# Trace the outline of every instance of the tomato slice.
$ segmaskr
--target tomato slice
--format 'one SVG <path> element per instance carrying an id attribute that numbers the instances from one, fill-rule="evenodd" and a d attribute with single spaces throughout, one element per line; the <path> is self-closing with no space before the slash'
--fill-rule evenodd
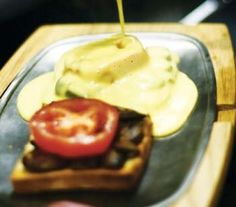
<path id="1" fill-rule="evenodd" d="M 30 121 L 30 129 L 35 141 L 36 145 L 40 147 L 42 150 L 59 155 L 64 157 L 71 158 L 100 155 L 106 152 L 115 136 L 118 125 L 119 113 L 116 108 L 98 100 L 92 99 L 74 98 L 76 99 L 69 99 L 61 101 L 56 101 L 43 107 L 33 115 Z"/>

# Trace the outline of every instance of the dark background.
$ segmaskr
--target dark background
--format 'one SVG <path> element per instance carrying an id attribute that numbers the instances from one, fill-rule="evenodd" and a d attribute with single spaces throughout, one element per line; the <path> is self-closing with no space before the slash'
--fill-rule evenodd
<path id="1" fill-rule="evenodd" d="M 117 22 L 118 19 L 115 0 L 0 0 L 0 46 L 1 50 L 0 57 L 0 69 L 17 48 L 38 26 L 45 24 L 61 23 L 98 22 Z M 205 0 L 141 0 L 124 0 L 125 18 L 127 22 L 178 22 L 186 15 Z M 236 20 L 236 2 L 233 1 L 226 5 L 221 9 L 204 21 L 209 22 L 222 22 L 227 24 L 233 37 L 236 35 L 236 27 L 234 27 Z M 224 1 L 231 1 L 229 0 L 221 0 Z"/>
<path id="2" fill-rule="evenodd" d="M 0 69 L 13 53 L 32 32 L 41 25 L 59 23 L 73 23 L 104 22 L 117 22 L 118 20 L 115 0 L 0 0 Z M 198 0 L 167 0 L 163 1 L 157 0 L 123 0 L 124 6 L 125 18 L 127 22 L 177 22 L 204 1 Z M 236 206 L 236 147 L 234 147 L 233 153 L 226 179 L 224 186 L 220 195 L 218 206 Z M 236 1 L 231 1 L 231 3 L 226 4 L 217 11 L 203 21 L 206 22 L 218 22 L 225 23 L 229 29 L 233 43 L 234 49 L 236 44 Z M 229 0 L 222 0 L 222 2 L 229 2 Z"/>

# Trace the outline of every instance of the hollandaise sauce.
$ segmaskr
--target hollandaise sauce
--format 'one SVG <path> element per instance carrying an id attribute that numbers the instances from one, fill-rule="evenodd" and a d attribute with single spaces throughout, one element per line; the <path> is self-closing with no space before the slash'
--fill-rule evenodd
<path id="1" fill-rule="evenodd" d="M 117 2 L 118 11 L 120 24 L 121 28 L 121 33 L 124 34 L 125 34 L 125 30 L 124 26 L 125 22 L 124 20 L 123 5 L 122 0 L 116 0 Z"/>
<path id="2" fill-rule="evenodd" d="M 121 33 L 70 50 L 63 55 L 56 64 L 54 72 L 49 72 L 38 77 L 25 85 L 18 97 L 17 103 L 18 111 L 25 120 L 29 120 L 34 113 L 43 105 L 59 99 L 69 98 L 68 94 L 81 97 L 98 99 L 115 106 L 133 110 L 142 114 L 150 116 L 153 124 L 153 135 L 159 138 L 171 134 L 180 128 L 185 122 L 196 104 L 198 93 L 196 86 L 188 76 L 178 70 L 179 59 L 177 55 L 165 48 L 156 47 L 144 48 L 142 44 L 136 37 L 125 34 L 123 9 L 122 0 L 116 0 L 118 9 L 121 29 Z"/>
<path id="3" fill-rule="evenodd" d="M 96 98 L 112 105 L 129 109 L 150 116 L 153 124 L 153 135 L 159 138 L 170 134 L 178 130 L 185 122 L 196 104 L 198 93 L 196 86 L 188 76 L 178 70 L 179 57 L 166 48 L 154 47 L 144 48 L 139 40 L 135 36 L 117 34 L 105 39 L 100 40 L 70 50 L 62 56 L 55 66 L 54 74 L 50 73 L 41 76 L 31 81 L 24 87 L 19 96 L 17 105 L 20 113 L 27 121 L 39 107 L 54 100 L 61 98 L 66 97 L 68 93 L 77 96 L 87 98 Z M 31 100 L 32 96 L 37 97 L 37 99 Z"/>

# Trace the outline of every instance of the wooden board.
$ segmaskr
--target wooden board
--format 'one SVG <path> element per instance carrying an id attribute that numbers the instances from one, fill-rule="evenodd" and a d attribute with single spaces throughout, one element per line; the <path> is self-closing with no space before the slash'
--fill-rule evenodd
<path id="1" fill-rule="evenodd" d="M 185 192 L 172 206 L 197 206 L 208 206 L 212 205 L 216 202 L 219 191 L 224 179 L 224 175 L 227 169 L 227 165 L 230 155 L 234 133 L 236 111 L 235 66 L 233 52 L 230 37 L 226 26 L 222 24 L 201 24 L 194 26 L 185 26 L 180 24 L 172 23 L 166 24 L 147 23 L 143 24 L 126 24 L 126 32 L 137 32 L 144 31 L 148 32 L 152 31 L 157 32 L 175 32 L 189 35 L 198 39 L 205 44 L 209 51 L 213 63 L 217 84 L 217 97 L 218 117 L 213 127 L 210 140 L 203 159 L 197 172 L 191 184 Z M 118 24 L 70 24 L 66 25 L 49 25 L 41 27 L 37 30 L 28 38 L 5 65 L 0 72 L 0 96 L 5 91 L 7 87 L 17 74 L 28 61 L 42 49 L 46 47 L 50 44 L 62 39 L 83 34 L 94 34 L 112 32 L 119 32 L 120 28 Z"/>

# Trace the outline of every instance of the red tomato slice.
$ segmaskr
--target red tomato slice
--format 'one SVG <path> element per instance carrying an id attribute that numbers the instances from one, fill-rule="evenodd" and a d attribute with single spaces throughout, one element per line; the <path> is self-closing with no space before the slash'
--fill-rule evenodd
<path id="1" fill-rule="evenodd" d="M 60 156 L 71 158 L 99 155 L 107 151 L 115 135 L 118 125 L 119 113 L 116 108 L 98 100 L 92 99 L 87 99 L 78 98 L 74 99 L 69 99 L 61 101 L 57 101 L 43 107 L 33 115 L 30 121 L 30 129 L 36 143 L 42 150 L 59 155 Z"/>

